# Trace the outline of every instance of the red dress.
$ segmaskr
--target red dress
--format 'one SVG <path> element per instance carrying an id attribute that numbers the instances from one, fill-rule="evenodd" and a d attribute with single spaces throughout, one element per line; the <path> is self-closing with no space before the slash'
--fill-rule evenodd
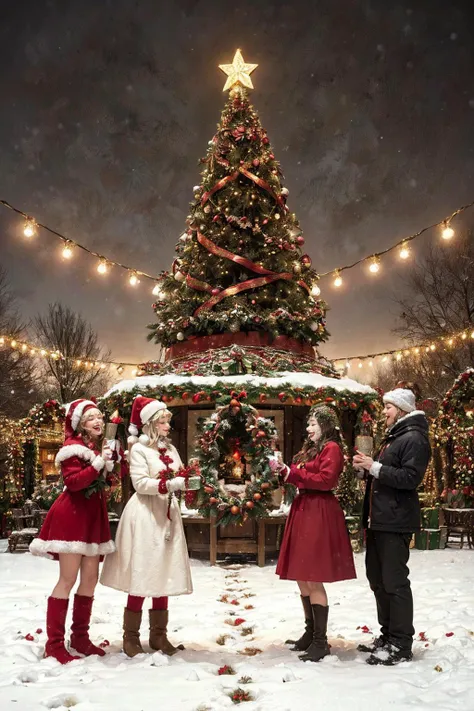
<path id="1" fill-rule="evenodd" d="M 328 442 L 316 458 L 306 463 L 303 469 L 294 464 L 286 481 L 298 487 L 299 491 L 292 505 L 285 529 L 277 566 L 276 573 L 283 579 L 326 583 L 355 578 L 356 574 L 354 565 L 352 548 L 343 513 L 338 501 L 332 491 L 336 486 L 343 467 L 343 457 L 340 447 L 334 442 Z"/>
<path id="2" fill-rule="evenodd" d="M 66 440 L 56 457 L 56 463 L 60 464 L 65 487 L 63 492 L 53 504 L 46 517 L 39 534 L 30 545 L 30 552 L 35 555 L 43 556 L 57 560 L 60 553 L 73 553 L 89 556 L 103 556 L 114 551 L 115 546 L 111 536 L 104 491 L 96 492 L 86 499 L 85 489 L 97 479 L 100 473 L 104 471 L 104 463 L 98 450 L 91 444 L 86 446 L 79 435 Z"/>

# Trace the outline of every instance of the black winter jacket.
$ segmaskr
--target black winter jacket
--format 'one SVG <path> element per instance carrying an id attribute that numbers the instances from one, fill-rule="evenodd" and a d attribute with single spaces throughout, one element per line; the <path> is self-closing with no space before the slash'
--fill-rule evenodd
<path id="1" fill-rule="evenodd" d="M 363 510 L 363 525 L 373 530 L 406 533 L 412 533 L 420 529 L 420 507 L 417 489 L 424 477 L 431 455 L 428 431 L 428 423 L 424 414 L 420 411 L 416 411 L 403 418 L 395 424 L 385 437 L 375 461 L 383 463 L 377 478 L 369 474 L 365 494 Z"/>

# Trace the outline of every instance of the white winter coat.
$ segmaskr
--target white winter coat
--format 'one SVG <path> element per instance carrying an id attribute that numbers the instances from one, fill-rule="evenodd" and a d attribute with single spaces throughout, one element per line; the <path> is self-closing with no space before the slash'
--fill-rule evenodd
<path id="1" fill-rule="evenodd" d="M 103 585 L 142 597 L 156 597 L 188 594 L 193 592 L 188 553 L 179 504 L 173 493 L 170 510 L 171 524 L 167 517 L 169 494 L 159 494 L 159 475 L 166 467 L 156 449 L 137 442 L 131 449 L 130 462 L 130 475 L 136 492 L 127 503 L 120 519 L 115 542 L 116 552 L 106 556 L 100 580 Z M 174 445 L 168 444 L 166 454 L 174 460 L 169 467 L 176 472 L 183 466 L 179 455 Z M 167 541 L 167 530 L 170 535 Z"/>

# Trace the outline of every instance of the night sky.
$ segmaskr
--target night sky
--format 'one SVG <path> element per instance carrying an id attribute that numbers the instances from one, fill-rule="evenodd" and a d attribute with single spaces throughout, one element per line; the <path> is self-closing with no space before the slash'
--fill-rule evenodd
<path id="1" fill-rule="evenodd" d="M 315 269 L 325 271 L 386 247 L 402 237 L 438 220 L 474 197 L 474 26 L 470 18 L 470 2 L 359 0 L 276 1 L 154 0 L 23 0 L 3 7 L 1 27 L 0 196 L 53 228 L 114 259 L 156 274 L 171 264 L 199 176 L 198 159 L 205 154 L 224 105 L 224 77 L 216 65 L 231 62 L 236 48 L 241 47 L 245 61 L 260 64 L 252 76 L 255 88 L 252 99 L 284 171 L 289 207 L 300 219 Z M 0 212 L 1 262 L 19 296 L 19 305 L 26 320 L 55 300 L 82 312 L 118 360 L 141 360 L 158 356 L 158 347 L 146 342 L 146 324 L 153 321 L 151 285 L 142 283 L 136 291 L 126 285 L 126 274 L 116 270 L 105 279 L 96 274 L 96 261 L 80 254 L 65 265 L 57 242 L 45 233 L 29 244 L 21 237 L 21 221 L 2 208 Z M 322 284 L 323 295 L 329 303 L 328 327 L 333 336 L 322 352 L 333 357 L 376 351 L 396 346 L 394 295 L 402 293 L 407 266 L 398 269 L 396 256 L 383 260 L 383 271 L 375 279 L 359 268 L 346 274 L 345 288 L 337 293 L 328 281 Z M 414 244 L 419 255 L 435 235 L 430 234 Z"/>

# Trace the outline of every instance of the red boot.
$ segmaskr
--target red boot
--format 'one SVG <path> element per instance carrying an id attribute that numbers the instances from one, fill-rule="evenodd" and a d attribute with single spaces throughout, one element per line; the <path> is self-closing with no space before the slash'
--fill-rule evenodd
<path id="1" fill-rule="evenodd" d="M 70 654 L 65 647 L 64 641 L 65 631 L 65 624 L 69 600 L 64 599 L 49 597 L 47 607 L 47 619 L 46 623 L 47 631 L 47 639 L 44 657 L 52 657 L 62 664 L 66 664 L 80 658 Z"/>
<path id="2" fill-rule="evenodd" d="M 76 651 L 86 656 L 96 655 L 101 656 L 105 656 L 105 651 L 91 642 L 88 632 L 92 608 L 93 598 L 86 596 L 76 594 L 74 597 L 73 616 L 71 630 L 70 646 Z"/>

